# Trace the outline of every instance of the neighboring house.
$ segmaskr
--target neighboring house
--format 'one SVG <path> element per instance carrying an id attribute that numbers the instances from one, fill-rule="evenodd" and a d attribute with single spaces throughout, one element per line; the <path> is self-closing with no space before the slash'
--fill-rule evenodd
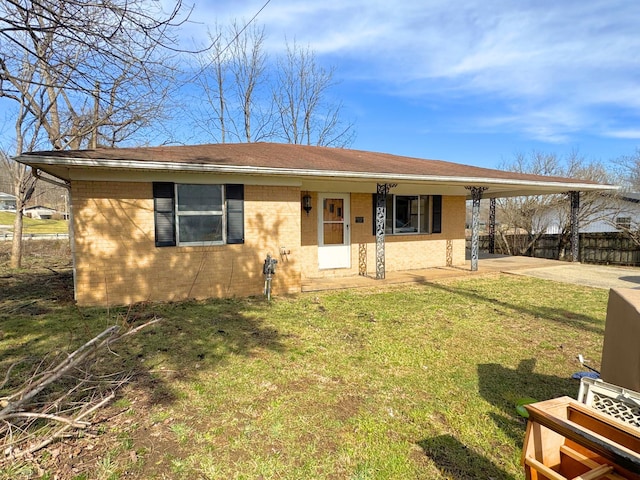
<path id="1" fill-rule="evenodd" d="M 581 220 L 579 233 L 606 233 L 626 231 L 640 228 L 640 193 L 626 193 L 618 195 L 604 195 L 590 207 L 591 213 Z M 558 210 L 553 210 L 546 213 L 538 220 L 540 225 L 546 225 L 545 234 L 558 234 L 562 232 L 563 218 L 567 214 Z"/>
<path id="2" fill-rule="evenodd" d="M 268 253 L 278 261 L 272 287 L 275 294 L 300 292 L 302 283 L 321 277 L 368 275 L 384 279 L 384 272 L 465 264 L 465 204 L 471 193 L 494 197 L 616 188 L 577 180 L 515 173 L 443 162 L 346 149 L 267 143 L 252 143 L 70 151 L 33 152 L 15 159 L 63 180 L 70 187 L 76 300 L 81 305 L 129 304 L 134 302 L 259 295 L 264 286 L 263 263 Z"/>
<path id="3" fill-rule="evenodd" d="M 31 218 L 36 219 L 50 219 L 58 212 L 51 208 L 44 206 L 38 205 L 34 206 L 28 207 L 24 209 L 24 215 Z"/>
<path id="4" fill-rule="evenodd" d="M 13 195 L 1 192 L 0 193 L 0 211 L 16 211 L 16 197 Z"/>

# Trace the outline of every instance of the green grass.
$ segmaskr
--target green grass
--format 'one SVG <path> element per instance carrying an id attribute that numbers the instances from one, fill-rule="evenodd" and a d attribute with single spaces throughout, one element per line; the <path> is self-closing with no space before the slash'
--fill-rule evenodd
<path id="1" fill-rule="evenodd" d="M 63 234 L 68 233 L 68 221 L 64 220 L 48 220 L 34 219 L 27 217 L 23 217 L 23 234 Z M 13 226 L 15 215 L 14 213 L 0 211 L 0 225 L 10 225 L 9 231 L 13 231 Z"/>
<path id="2" fill-rule="evenodd" d="M 29 302 L 27 276 L 0 295 L 0 320 L 4 337 L 0 347 L 0 372 L 14 359 L 43 355 L 63 345 L 77 345 L 115 321 L 137 322 L 156 314 L 165 320 L 114 349 L 113 368 L 136 370 L 135 381 L 123 391 L 116 408 L 127 413 L 109 424 L 100 439 L 108 444 L 103 455 L 87 466 L 87 472 L 100 471 L 103 478 L 176 479 L 270 479 L 454 479 L 471 478 L 522 479 L 520 460 L 525 424 L 515 411 L 516 399 L 529 396 L 541 400 L 563 395 L 576 396 L 579 384 L 569 376 L 580 368 L 575 357 L 579 352 L 596 365 L 601 353 L 607 298 L 607 291 L 515 276 L 492 276 L 392 288 L 338 291 L 276 298 L 269 304 L 261 299 L 235 299 L 139 306 L 131 310 L 77 309 L 67 302 L 44 300 L 42 291 L 32 295 L 39 312 Z M 51 277 L 39 276 L 39 286 Z M 14 465 L 14 478 L 22 478 Z"/>

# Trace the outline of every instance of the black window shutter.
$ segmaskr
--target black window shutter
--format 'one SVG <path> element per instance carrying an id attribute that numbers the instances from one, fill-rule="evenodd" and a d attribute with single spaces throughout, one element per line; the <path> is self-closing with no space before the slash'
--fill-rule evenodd
<path id="1" fill-rule="evenodd" d="M 376 222 L 377 202 L 377 193 L 373 193 L 372 196 L 372 233 L 375 237 L 376 233 Z"/>
<path id="2" fill-rule="evenodd" d="M 432 233 L 442 233 L 442 195 L 433 195 L 432 198 Z"/>
<path id="3" fill-rule="evenodd" d="M 227 228 L 227 244 L 244 244 L 244 185 L 240 184 L 226 184 Z"/>
<path id="4" fill-rule="evenodd" d="M 175 224 L 174 197 L 175 193 L 174 184 L 170 182 L 153 182 L 154 209 L 155 227 L 155 243 L 157 247 L 176 246 Z"/>

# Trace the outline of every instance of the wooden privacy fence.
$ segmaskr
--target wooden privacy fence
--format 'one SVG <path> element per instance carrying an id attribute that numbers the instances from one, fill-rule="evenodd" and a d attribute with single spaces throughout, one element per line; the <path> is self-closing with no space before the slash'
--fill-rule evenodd
<path id="1" fill-rule="evenodd" d="M 640 266 L 640 246 L 636 245 L 629 237 L 622 233 L 580 233 L 579 238 L 579 261 L 584 263 Z M 560 234 L 546 235 L 540 236 L 525 253 L 520 253 L 530 242 L 533 237 L 526 235 L 506 235 L 502 237 L 496 234 L 495 241 L 495 254 L 525 255 L 539 258 L 560 259 L 561 248 L 568 256 L 570 249 L 567 238 L 562 239 Z M 489 235 L 481 235 L 479 239 L 479 246 L 480 252 L 489 252 Z M 506 248 L 504 240 L 508 242 L 510 250 Z"/>

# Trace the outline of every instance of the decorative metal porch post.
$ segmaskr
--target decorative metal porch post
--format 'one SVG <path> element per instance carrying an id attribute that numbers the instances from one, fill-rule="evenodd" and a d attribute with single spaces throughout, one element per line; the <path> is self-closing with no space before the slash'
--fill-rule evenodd
<path id="1" fill-rule="evenodd" d="M 466 186 L 466 189 L 470 190 L 472 201 L 472 221 L 471 244 L 471 271 L 477 271 L 478 269 L 479 234 L 479 224 L 480 202 L 483 192 L 488 189 L 486 187 Z"/>
<path id="2" fill-rule="evenodd" d="M 490 198 L 489 221 L 489 251 L 490 255 L 495 253 L 495 238 L 496 216 L 496 198 Z"/>
<path id="3" fill-rule="evenodd" d="M 569 194 L 571 207 L 570 220 L 571 253 L 572 258 L 571 262 L 579 262 L 579 225 L 578 216 L 580 204 L 580 191 L 570 191 Z"/>
<path id="4" fill-rule="evenodd" d="M 376 207 L 376 223 L 375 227 L 376 237 L 376 279 L 385 279 L 385 237 L 386 215 L 386 198 L 390 188 L 394 187 L 394 184 L 377 184 Z"/>

